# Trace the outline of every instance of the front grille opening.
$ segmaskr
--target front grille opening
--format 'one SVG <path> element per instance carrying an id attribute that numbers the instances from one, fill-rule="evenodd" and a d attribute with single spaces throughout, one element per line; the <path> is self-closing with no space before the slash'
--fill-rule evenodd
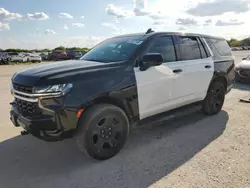
<path id="1" fill-rule="evenodd" d="M 13 88 L 18 91 L 26 93 L 32 93 L 33 89 L 33 87 L 29 86 L 25 86 L 13 83 Z"/>
<path id="2" fill-rule="evenodd" d="M 240 74 L 243 76 L 247 77 L 250 76 L 250 73 L 248 71 L 244 70 L 240 70 Z"/>
<path id="3" fill-rule="evenodd" d="M 25 101 L 20 99 L 15 98 L 16 105 L 19 113 L 24 116 L 27 117 L 33 117 L 41 115 L 41 111 L 39 107 L 38 108 L 38 103 Z"/>

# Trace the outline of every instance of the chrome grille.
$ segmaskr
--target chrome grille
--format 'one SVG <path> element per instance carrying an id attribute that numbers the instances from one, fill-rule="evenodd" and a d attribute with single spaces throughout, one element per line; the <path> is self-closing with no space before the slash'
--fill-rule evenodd
<path id="1" fill-rule="evenodd" d="M 18 91 L 26 93 L 32 93 L 33 88 L 29 86 L 25 86 L 13 83 L 13 88 Z"/>
<path id="2" fill-rule="evenodd" d="M 32 117 L 37 116 L 41 114 L 41 111 L 38 106 L 38 103 L 30 102 L 26 101 L 16 98 L 15 97 L 15 102 L 19 113 L 24 116 Z"/>

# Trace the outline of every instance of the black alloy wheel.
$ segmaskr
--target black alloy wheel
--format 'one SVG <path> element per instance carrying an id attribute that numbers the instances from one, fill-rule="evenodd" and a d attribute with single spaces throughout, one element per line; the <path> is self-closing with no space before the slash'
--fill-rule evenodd
<path id="1" fill-rule="evenodd" d="M 128 119 L 126 115 L 122 109 L 113 105 L 107 104 L 100 104 L 92 107 L 85 112 L 84 113 L 80 120 L 78 133 L 76 137 L 78 147 L 82 151 L 86 151 L 88 155 L 94 158 L 99 160 L 103 160 L 108 159 L 116 155 L 123 147 L 127 139 L 129 131 L 129 124 Z"/>
<path id="2" fill-rule="evenodd" d="M 222 107 L 224 103 L 225 97 L 225 88 L 223 84 L 224 83 L 218 82 L 214 82 L 209 89 L 209 90 L 205 99 L 203 102 L 202 107 L 203 112 L 206 114 L 211 115 L 216 114 L 220 112 Z"/>
<path id="3" fill-rule="evenodd" d="M 115 149 L 118 145 L 122 137 L 123 128 L 121 124 L 121 122 L 118 117 L 111 115 L 104 117 L 98 121 L 96 125 L 92 128 L 91 133 L 92 131 L 92 141 L 91 143 L 94 148 L 99 152 L 108 152 L 108 150 L 110 150 Z"/>

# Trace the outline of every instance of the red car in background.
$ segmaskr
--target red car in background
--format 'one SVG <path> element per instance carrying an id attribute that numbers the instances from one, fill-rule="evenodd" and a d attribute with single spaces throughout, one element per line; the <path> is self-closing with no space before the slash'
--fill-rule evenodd
<path id="1" fill-rule="evenodd" d="M 48 60 L 55 61 L 64 60 L 68 60 L 71 58 L 69 57 L 68 57 L 67 53 L 63 51 L 54 51 L 50 53 L 48 57 Z"/>

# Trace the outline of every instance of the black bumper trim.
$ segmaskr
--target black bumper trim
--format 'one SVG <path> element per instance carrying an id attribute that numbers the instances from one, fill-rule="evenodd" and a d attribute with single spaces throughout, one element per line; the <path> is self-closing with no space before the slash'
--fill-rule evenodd
<path id="1" fill-rule="evenodd" d="M 60 141 L 66 139 L 66 138 L 70 138 L 73 136 L 72 131 L 69 131 L 65 132 L 62 130 L 57 130 L 56 128 L 50 129 L 49 130 L 41 127 L 41 123 L 42 124 L 46 125 L 46 127 L 50 126 L 52 127 L 56 127 L 56 122 L 54 122 L 52 123 L 51 119 L 47 119 L 37 121 L 31 120 L 29 120 L 23 117 L 17 113 L 13 110 L 11 110 L 10 113 L 10 118 L 15 127 L 21 127 L 25 130 L 29 132 L 34 136 L 42 140 L 50 142 Z"/>

